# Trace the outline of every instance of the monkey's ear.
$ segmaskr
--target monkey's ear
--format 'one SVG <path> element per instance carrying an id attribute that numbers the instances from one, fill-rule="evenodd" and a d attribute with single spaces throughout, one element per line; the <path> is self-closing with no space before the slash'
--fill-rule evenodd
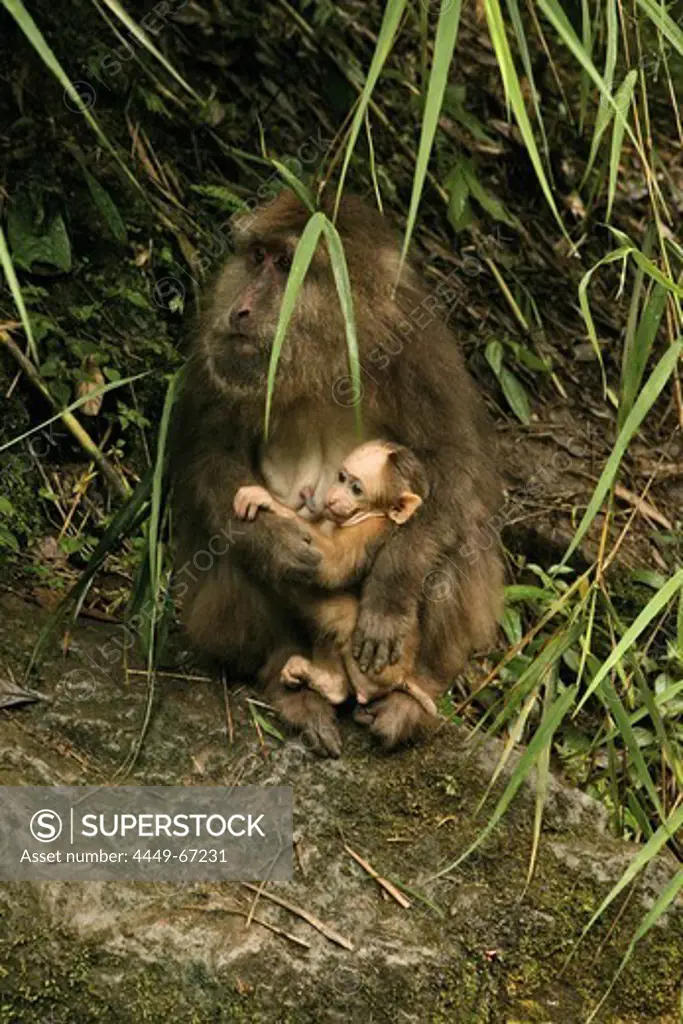
<path id="1" fill-rule="evenodd" d="M 404 524 L 415 513 L 422 503 L 422 498 L 416 494 L 409 492 L 403 492 L 389 510 L 388 514 L 389 518 L 399 525 Z"/>

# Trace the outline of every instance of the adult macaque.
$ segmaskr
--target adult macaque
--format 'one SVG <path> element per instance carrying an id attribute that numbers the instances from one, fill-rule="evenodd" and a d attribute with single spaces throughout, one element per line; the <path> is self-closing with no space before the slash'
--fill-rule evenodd
<path id="1" fill-rule="evenodd" d="M 396 527 L 405 524 L 420 507 L 429 492 L 422 466 L 409 449 L 391 442 L 373 441 L 359 446 L 347 456 L 326 496 L 323 510 L 316 509 L 311 495 L 306 495 L 308 509 L 320 518 L 308 526 L 315 548 L 323 555 L 317 578 L 324 587 L 337 590 L 364 576 L 381 546 Z M 436 717 L 437 709 L 428 691 L 439 692 L 441 688 L 434 680 L 417 680 L 415 663 L 419 645 L 419 630 L 416 618 L 398 662 L 375 672 L 362 673 L 354 661 L 350 642 L 357 618 L 358 600 L 351 594 L 343 593 L 321 598 L 303 593 L 299 608 L 313 622 L 317 637 L 311 660 L 295 654 L 284 664 L 280 679 L 289 687 L 310 686 L 334 704 L 340 704 L 353 693 L 361 706 L 393 690 L 402 690 L 410 694 L 430 717 Z M 305 523 L 295 512 L 275 499 L 266 489 L 259 486 L 246 486 L 238 490 L 233 508 L 238 518 L 253 521 L 260 509 Z"/>
<path id="2" fill-rule="evenodd" d="M 281 355 L 274 393 L 270 438 L 263 440 L 263 416 L 268 363 L 293 248 L 309 216 L 294 194 L 286 192 L 237 227 L 236 254 L 217 276 L 200 329 L 194 338 L 182 393 L 176 408 L 172 453 L 179 566 L 177 579 L 189 638 L 198 648 L 222 661 L 233 677 L 256 676 L 266 685 L 266 696 L 291 725 L 305 732 L 313 749 L 337 755 L 341 746 L 333 705 L 311 689 L 290 690 L 279 678 L 289 656 L 310 654 L 309 632 L 297 612 L 297 597 L 305 587 L 316 585 L 320 556 L 296 523 L 276 515 L 258 516 L 251 522 L 231 522 L 234 496 L 241 485 L 262 484 L 284 504 L 305 513 L 306 494 L 318 501 L 329 489 L 333 472 L 356 445 L 353 408 L 344 402 L 338 383 L 348 379 L 345 331 L 325 243 L 321 241 L 302 286 Z M 486 417 L 453 336 L 434 310 L 440 300 L 428 293 L 411 267 L 405 267 L 395 289 L 400 252 L 385 220 L 364 203 L 350 197 L 341 202 L 336 224 L 343 240 L 353 294 L 364 390 L 362 409 L 366 437 L 384 437 L 410 448 L 425 468 L 431 500 L 383 545 L 364 580 L 353 646 L 361 672 L 395 664 L 417 617 L 420 626 L 419 673 L 437 680 L 443 692 L 474 649 L 488 646 L 494 634 L 502 590 L 501 558 L 487 525 L 497 512 L 500 496 Z M 371 730 L 389 745 L 409 738 L 424 721 L 425 712 L 409 694 L 394 691 L 368 708 Z M 377 364 L 378 345 L 392 354 Z"/>

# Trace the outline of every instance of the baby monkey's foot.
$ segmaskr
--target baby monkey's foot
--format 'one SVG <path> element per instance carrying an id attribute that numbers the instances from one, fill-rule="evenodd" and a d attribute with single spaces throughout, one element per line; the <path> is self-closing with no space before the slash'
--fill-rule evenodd
<path id="1" fill-rule="evenodd" d="M 316 691 L 326 698 L 329 702 L 336 705 L 344 702 L 349 694 L 349 687 L 345 675 L 340 671 L 335 671 L 319 665 L 300 655 L 293 655 L 287 661 L 281 672 L 280 680 L 283 685 L 291 689 L 305 686 Z"/>
<path id="2" fill-rule="evenodd" d="M 254 485 L 241 487 L 236 493 L 234 501 L 234 512 L 239 519 L 253 521 L 260 509 L 273 509 L 275 502 L 269 492 L 263 487 Z"/>

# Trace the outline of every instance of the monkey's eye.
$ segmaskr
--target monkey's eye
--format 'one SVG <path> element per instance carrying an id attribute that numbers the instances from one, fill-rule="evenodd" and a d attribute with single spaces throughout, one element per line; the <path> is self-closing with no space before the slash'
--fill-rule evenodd
<path id="1" fill-rule="evenodd" d="M 288 271 L 291 267 L 292 261 L 292 256 L 288 253 L 283 253 L 277 257 L 274 261 L 276 266 L 280 269 L 284 271 Z"/>
<path id="2" fill-rule="evenodd" d="M 353 495 L 360 498 L 363 494 L 363 488 L 358 482 L 354 482 L 351 486 L 351 490 Z"/>
<path id="3" fill-rule="evenodd" d="M 251 249 L 251 260 L 254 265 L 259 265 L 263 263 L 265 259 L 266 253 L 265 248 L 258 246 Z"/>
<path id="4" fill-rule="evenodd" d="M 343 483 L 342 484 L 346 482 L 347 477 L 346 473 L 342 470 L 341 470 L 338 475 L 338 479 L 339 483 Z"/>

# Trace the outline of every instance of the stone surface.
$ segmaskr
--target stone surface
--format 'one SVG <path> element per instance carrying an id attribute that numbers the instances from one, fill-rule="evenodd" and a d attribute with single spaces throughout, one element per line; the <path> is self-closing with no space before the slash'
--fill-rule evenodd
<path id="1" fill-rule="evenodd" d="M 297 865 L 294 880 L 272 890 L 331 926 L 354 946 L 352 952 L 335 945 L 298 916 L 261 898 L 254 916 L 309 944 L 307 949 L 255 921 L 245 922 L 255 893 L 238 884 L 64 883 L 0 885 L 0 1023 L 25 1024 L 162 1021 L 195 1022 L 453 1022 L 545 1022 L 573 1024 L 583 1020 L 606 990 L 638 922 L 675 866 L 665 858 L 638 885 L 613 928 L 621 898 L 588 936 L 562 974 L 572 944 L 637 849 L 607 836 L 603 810 L 583 795 L 553 781 L 534 879 L 525 891 L 533 814 L 533 790 L 523 789 L 502 822 L 479 849 L 446 877 L 427 881 L 467 848 L 487 819 L 487 810 L 472 818 L 501 749 L 491 741 L 472 752 L 462 731 L 445 726 L 429 745 L 386 757 L 351 720 L 344 723 L 345 754 L 338 762 L 316 760 L 298 742 L 258 736 L 248 699 L 259 696 L 246 688 L 230 693 L 231 742 L 221 683 L 159 678 L 150 727 L 127 783 L 205 785 L 247 783 L 294 786 Z M 81 623 L 70 632 L 68 657 L 53 644 L 32 685 L 46 700 L 0 713 L 0 781 L 5 784 L 117 784 L 125 779 L 120 769 L 140 735 L 147 699 L 146 680 L 114 663 L 116 627 Z M 683 956 L 683 915 L 679 904 L 646 936 L 596 1020 L 613 1022 L 678 1021 Z M 0 596 L 0 673 L 19 682 L 45 613 L 7 594 Z M 386 877 L 405 887 L 412 905 L 405 910 L 382 892 L 345 850 L 347 844 Z"/>

